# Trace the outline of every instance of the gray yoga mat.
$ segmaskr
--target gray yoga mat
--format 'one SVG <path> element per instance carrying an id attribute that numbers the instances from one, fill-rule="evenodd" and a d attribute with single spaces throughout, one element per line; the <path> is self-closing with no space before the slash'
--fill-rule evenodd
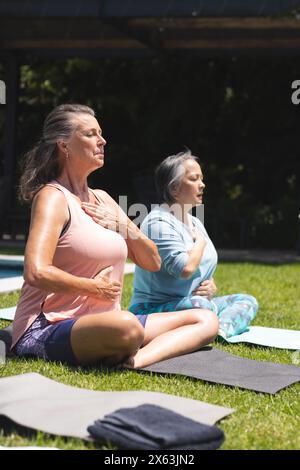
<path id="1" fill-rule="evenodd" d="M 230 344 L 244 342 L 263 346 L 284 349 L 296 350 L 300 350 L 300 331 L 275 328 L 271 328 L 258 326 L 251 326 L 247 332 L 228 338 L 222 338 L 227 342 L 232 343 Z"/>
<path id="2" fill-rule="evenodd" d="M 14 319 L 16 308 L 16 306 L 12 306 L 14 307 L 4 308 L 0 309 L 0 319 L 9 320 L 13 321 L 12 320 Z"/>
<path id="3" fill-rule="evenodd" d="M 166 360 L 144 368 L 138 371 L 143 371 L 167 374 L 177 374 L 195 378 L 210 382 L 227 385 L 234 386 L 259 392 L 273 394 L 286 387 L 292 384 L 300 381 L 300 366 L 255 361 L 236 356 L 215 348 L 205 348 L 196 352 Z"/>
<path id="4" fill-rule="evenodd" d="M 162 393 L 141 391 L 116 392 L 112 391 L 108 392 L 94 391 L 68 386 L 45 377 L 36 373 L 29 373 L 0 379 L 0 413 L 16 423 L 29 428 L 57 435 L 89 439 L 87 427 L 97 419 L 103 419 L 104 415 L 111 413 L 120 408 L 133 407 L 144 404 L 154 404 L 176 412 L 201 423 L 212 425 L 234 411 L 233 409 L 213 405 L 196 400 L 179 397 Z"/>

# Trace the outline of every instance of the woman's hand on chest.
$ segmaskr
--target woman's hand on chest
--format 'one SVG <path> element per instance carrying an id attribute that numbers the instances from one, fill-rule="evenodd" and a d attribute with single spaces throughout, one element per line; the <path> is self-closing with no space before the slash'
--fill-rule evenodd
<path id="1" fill-rule="evenodd" d="M 82 202 L 81 206 L 84 211 L 88 215 L 97 223 L 107 229 L 117 232 L 119 232 L 126 229 L 128 221 L 127 217 L 122 210 L 119 211 L 114 208 L 108 206 L 104 204 L 97 204 Z"/>

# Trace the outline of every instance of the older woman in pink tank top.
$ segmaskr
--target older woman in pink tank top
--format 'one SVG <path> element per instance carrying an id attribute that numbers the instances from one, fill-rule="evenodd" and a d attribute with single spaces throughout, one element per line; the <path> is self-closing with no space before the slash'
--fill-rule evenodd
<path id="1" fill-rule="evenodd" d="M 54 109 L 45 120 L 42 139 L 35 148 L 27 154 L 25 170 L 21 179 L 20 194 L 22 199 L 32 203 L 31 225 L 25 253 L 24 282 L 13 325 L 13 336 L 12 349 L 17 355 L 42 357 L 49 360 L 58 360 L 72 364 L 93 364 L 101 361 L 108 365 L 116 364 L 137 351 L 143 342 L 144 332 L 142 325 L 130 312 L 121 310 L 120 301 L 125 261 L 128 256 L 149 270 L 159 270 L 160 260 L 155 244 L 141 233 L 109 195 L 103 191 L 90 189 L 87 184 L 87 176 L 104 165 L 104 148 L 106 143 L 92 109 L 81 105 L 61 105 Z M 96 223 L 83 207 L 83 203 L 94 204 L 105 211 L 105 224 Z M 111 217 L 117 223 L 112 231 Z"/>
<path id="2" fill-rule="evenodd" d="M 144 235 L 105 191 L 91 190 L 87 184 L 87 176 L 104 165 L 104 149 L 106 142 L 102 135 L 102 131 L 92 109 L 81 105 L 60 105 L 47 116 L 44 124 L 42 140 L 27 154 L 25 170 L 21 179 L 20 194 L 22 200 L 32 203 L 31 225 L 25 253 L 24 282 L 13 325 L 13 335 L 12 350 L 16 355 L 41 357 L 47 360 L 56 360 L 75 365 L 91 365 L 100 362 L 108 366 L 122 363 L 126 367 L 142 367 L 167 358 L 193 351 L 208 343 L 215 337 L 218 327 L 216 319 L 210 316 L 211 312 L 203 310 L 181 315 L 176 312 L 154 315 L 150 322 L 145 315 L 139 317 L 121 309 L 120 302 L 125 262 L 128 255 L 132 261 L 145 270 L 156 271 L 160 269 L 161 262 L 156 245 Z"/>

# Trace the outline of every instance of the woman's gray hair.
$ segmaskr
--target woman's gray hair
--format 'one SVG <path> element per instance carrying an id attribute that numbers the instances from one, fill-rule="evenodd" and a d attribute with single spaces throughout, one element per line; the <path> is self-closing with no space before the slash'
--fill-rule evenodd
<path id="1" fill-rule="evenodd" d="M 37 144 L 25 156 L 25 167 L 20 181 L 19 194 L 19 199 L 23 202 L 31 202 L 36 193 L 48 182 L 58 177 L 59 166 L 57 141 L 60 139 L 66 142 L 69 140 L 75 128 L 75 122 L 74 117 L 83 113 L 95 116 L 94 111 L 87 106 L 78 104 L 62 104 L 53 109 L 46 118 L 44 123 L 42 136 Z"/>
<path id="2" fill-rule="evenodd" d="M 172 194 L 173 191 L 180 185 L 185 172 L 183 164 L 185 161 L 190 160 L 199 161 L 197 157 L 193 156 L 190 150 L 188 148 L 186 151 L 170 156 L 164 159 L 158 166 L 155 171 L 155 184 L 159 199 L 159 202 L 162 203 L 172 204 L 176 202 Z"/>

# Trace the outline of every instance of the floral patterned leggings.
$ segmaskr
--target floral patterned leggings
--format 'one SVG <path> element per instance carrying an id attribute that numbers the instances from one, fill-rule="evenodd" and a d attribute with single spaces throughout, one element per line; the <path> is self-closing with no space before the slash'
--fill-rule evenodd
<path id="1" fill-rule="evenodd" d="M 248 327 L 256 315 L 258 308 L 258 302 L 253 296 L 246 294 L 235 294 L 218 297 L 214 297 L 210 300 L 202 296 L 193 296 L 185 297 L 179 300 L 170 301 L 162 304 L 158 303 L 140 303 L 132 305 L 129 309 L 132 313 L 138 316 L 147 315 L 155 313 L 178 311 L 190 309 L 207 309 L 216 313 L 219 320 L 219 335 L 225 337 L 229 337 L 240 334 L 247 331 Z"/>

